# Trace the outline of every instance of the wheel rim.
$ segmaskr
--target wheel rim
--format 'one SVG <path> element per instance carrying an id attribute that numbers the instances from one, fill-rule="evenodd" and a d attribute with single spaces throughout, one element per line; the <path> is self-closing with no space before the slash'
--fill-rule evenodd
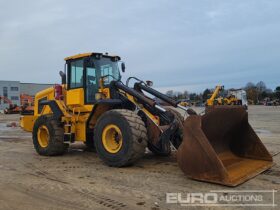
<path id="1" fill-rule="evenodd" d="M 111 125 L 107 125 L 103 130 L 102 135 L 102 142 L 104 147 L 107 152 L 112 153 L 116 153 L 121 149 L 123 141 L 122 133 L 118 126 L 110 124 Z"/>
<path id="2" fill-rule="evenodd" d="M 40 126 L 38 130 L 37 136 L 38 138 L 39 145 L 44 148 L 48 146 L 49 140 L 49 132 L 47 127 L 45 126 Z"/>

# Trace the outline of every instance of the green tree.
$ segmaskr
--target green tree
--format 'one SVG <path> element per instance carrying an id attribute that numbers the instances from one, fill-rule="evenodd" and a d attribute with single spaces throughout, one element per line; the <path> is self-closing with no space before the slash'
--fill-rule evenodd
<path id="1" fill-rule="evenodd" d="M 210 96 L 211 92 L 208 88 L 206 89 L 205 89 L 202 95 L 203 102 L 205 102 Z"/>
<path id="2" fill-rule="evenodd" d="M 280 86 L 277 86 L 275 90 L 275 94 L 276 98 L 280 100 Z"/>
<path id="3" fill-rule="evenodd" d="M 190 100 L 193 101 L 195 100 L 197 94 L 195 93 L 190 93 L 189 96 Z"/>

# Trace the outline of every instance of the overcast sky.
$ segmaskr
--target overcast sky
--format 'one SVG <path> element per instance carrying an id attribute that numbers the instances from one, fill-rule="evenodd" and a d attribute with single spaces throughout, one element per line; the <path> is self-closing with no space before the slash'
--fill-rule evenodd
<path id="1" fill-rule="evenodd" d="M 134 75 L 144 79 L 153 80 L 156 87 L 163 91 L 171 88 L 177 90 L 201 91 L 207 87 L 213 87 L 217 84 L 224 84 L 226 88 L 243 86 L 250 81 L 255 83 L 262 80 L 273 90 L 280 82 L 280 1 L 276 0 L 173 0 L 143 0 L 139 1 L 125 0 L 108 0 L 104 1 L 90 0 L 71 1 L 47 0 L 12 0 L 1 2 L 0 13 L 0 80 L 18 80 L 26 82 L 59 83 L 58 71 L 63 69 L 64 57 L 79 53 L 94 51 L 120 55 L 127 65 L 126 77 Z"/>

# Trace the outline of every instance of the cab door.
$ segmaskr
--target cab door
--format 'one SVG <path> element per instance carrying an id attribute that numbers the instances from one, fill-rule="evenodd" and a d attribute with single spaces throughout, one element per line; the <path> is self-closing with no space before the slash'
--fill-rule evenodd
<path id="1" fill-rule="evenodd" d="M 98 79 L 100 76 L 97 71 L 94 63 L 92 59 L 89 59 L 85 61 L 85 103 L 88 104 L 94 104 L 96 100 L 95 99 L 95 95 L 98 91 L 99 83 Z"/>
<path id="2" fill-rule="evenodd" d="M 67 91 L 66 102 L 68 106 L 83 106 L 84 104 L 84 61 L 83 59 L 79 59 L 77 60 L 73 60 L 69 63 L 68 64 L 68 82 Z"/>

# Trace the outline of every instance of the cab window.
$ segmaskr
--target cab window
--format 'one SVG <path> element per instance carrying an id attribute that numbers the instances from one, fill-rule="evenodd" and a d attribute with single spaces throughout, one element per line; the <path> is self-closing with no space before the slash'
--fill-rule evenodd
<path id="1" fill-rule="evenodd" d="M 97 61 L 98 67 L 99 67 L 101 76 L 107 76 L 104 79 L 104 84 L 107 85 L 112 81 L 115 80 L 119 80 L 120 78 L 120 76 L 117 62 L 113 62 L 110 58 L 104 58 L 102 59 Z"/>
<path id="2" fill-rule="evenodd" d="M 112 75 L 113 75 L 113 70 L 111 65 L 105 64 L 107 65 L 102 65 L 100 66 L 101 70 L 101 76 Z M 109 76 L 105 78 L 104 83 L 105 84 L 109 84 L 113 79 L 113 78 Z"/>
<path id="3" fill-rule="evenodd" d="M 95 95 L 98 91 L 98 83 L 96 75 L 96 70 L 93 66 L 91 67 L 86 67 L 86 99 L 87 103 L 93 103 L 95 100 Z"/>
<path id="4" fill-rule="evenodd" d="M 78 88 L 83 87 L 83 60 L 79 60 L 75 61 L 72 61 L 70 65 L 70 72 L 71 70 L 70 77 L 70 88 Z"/>

